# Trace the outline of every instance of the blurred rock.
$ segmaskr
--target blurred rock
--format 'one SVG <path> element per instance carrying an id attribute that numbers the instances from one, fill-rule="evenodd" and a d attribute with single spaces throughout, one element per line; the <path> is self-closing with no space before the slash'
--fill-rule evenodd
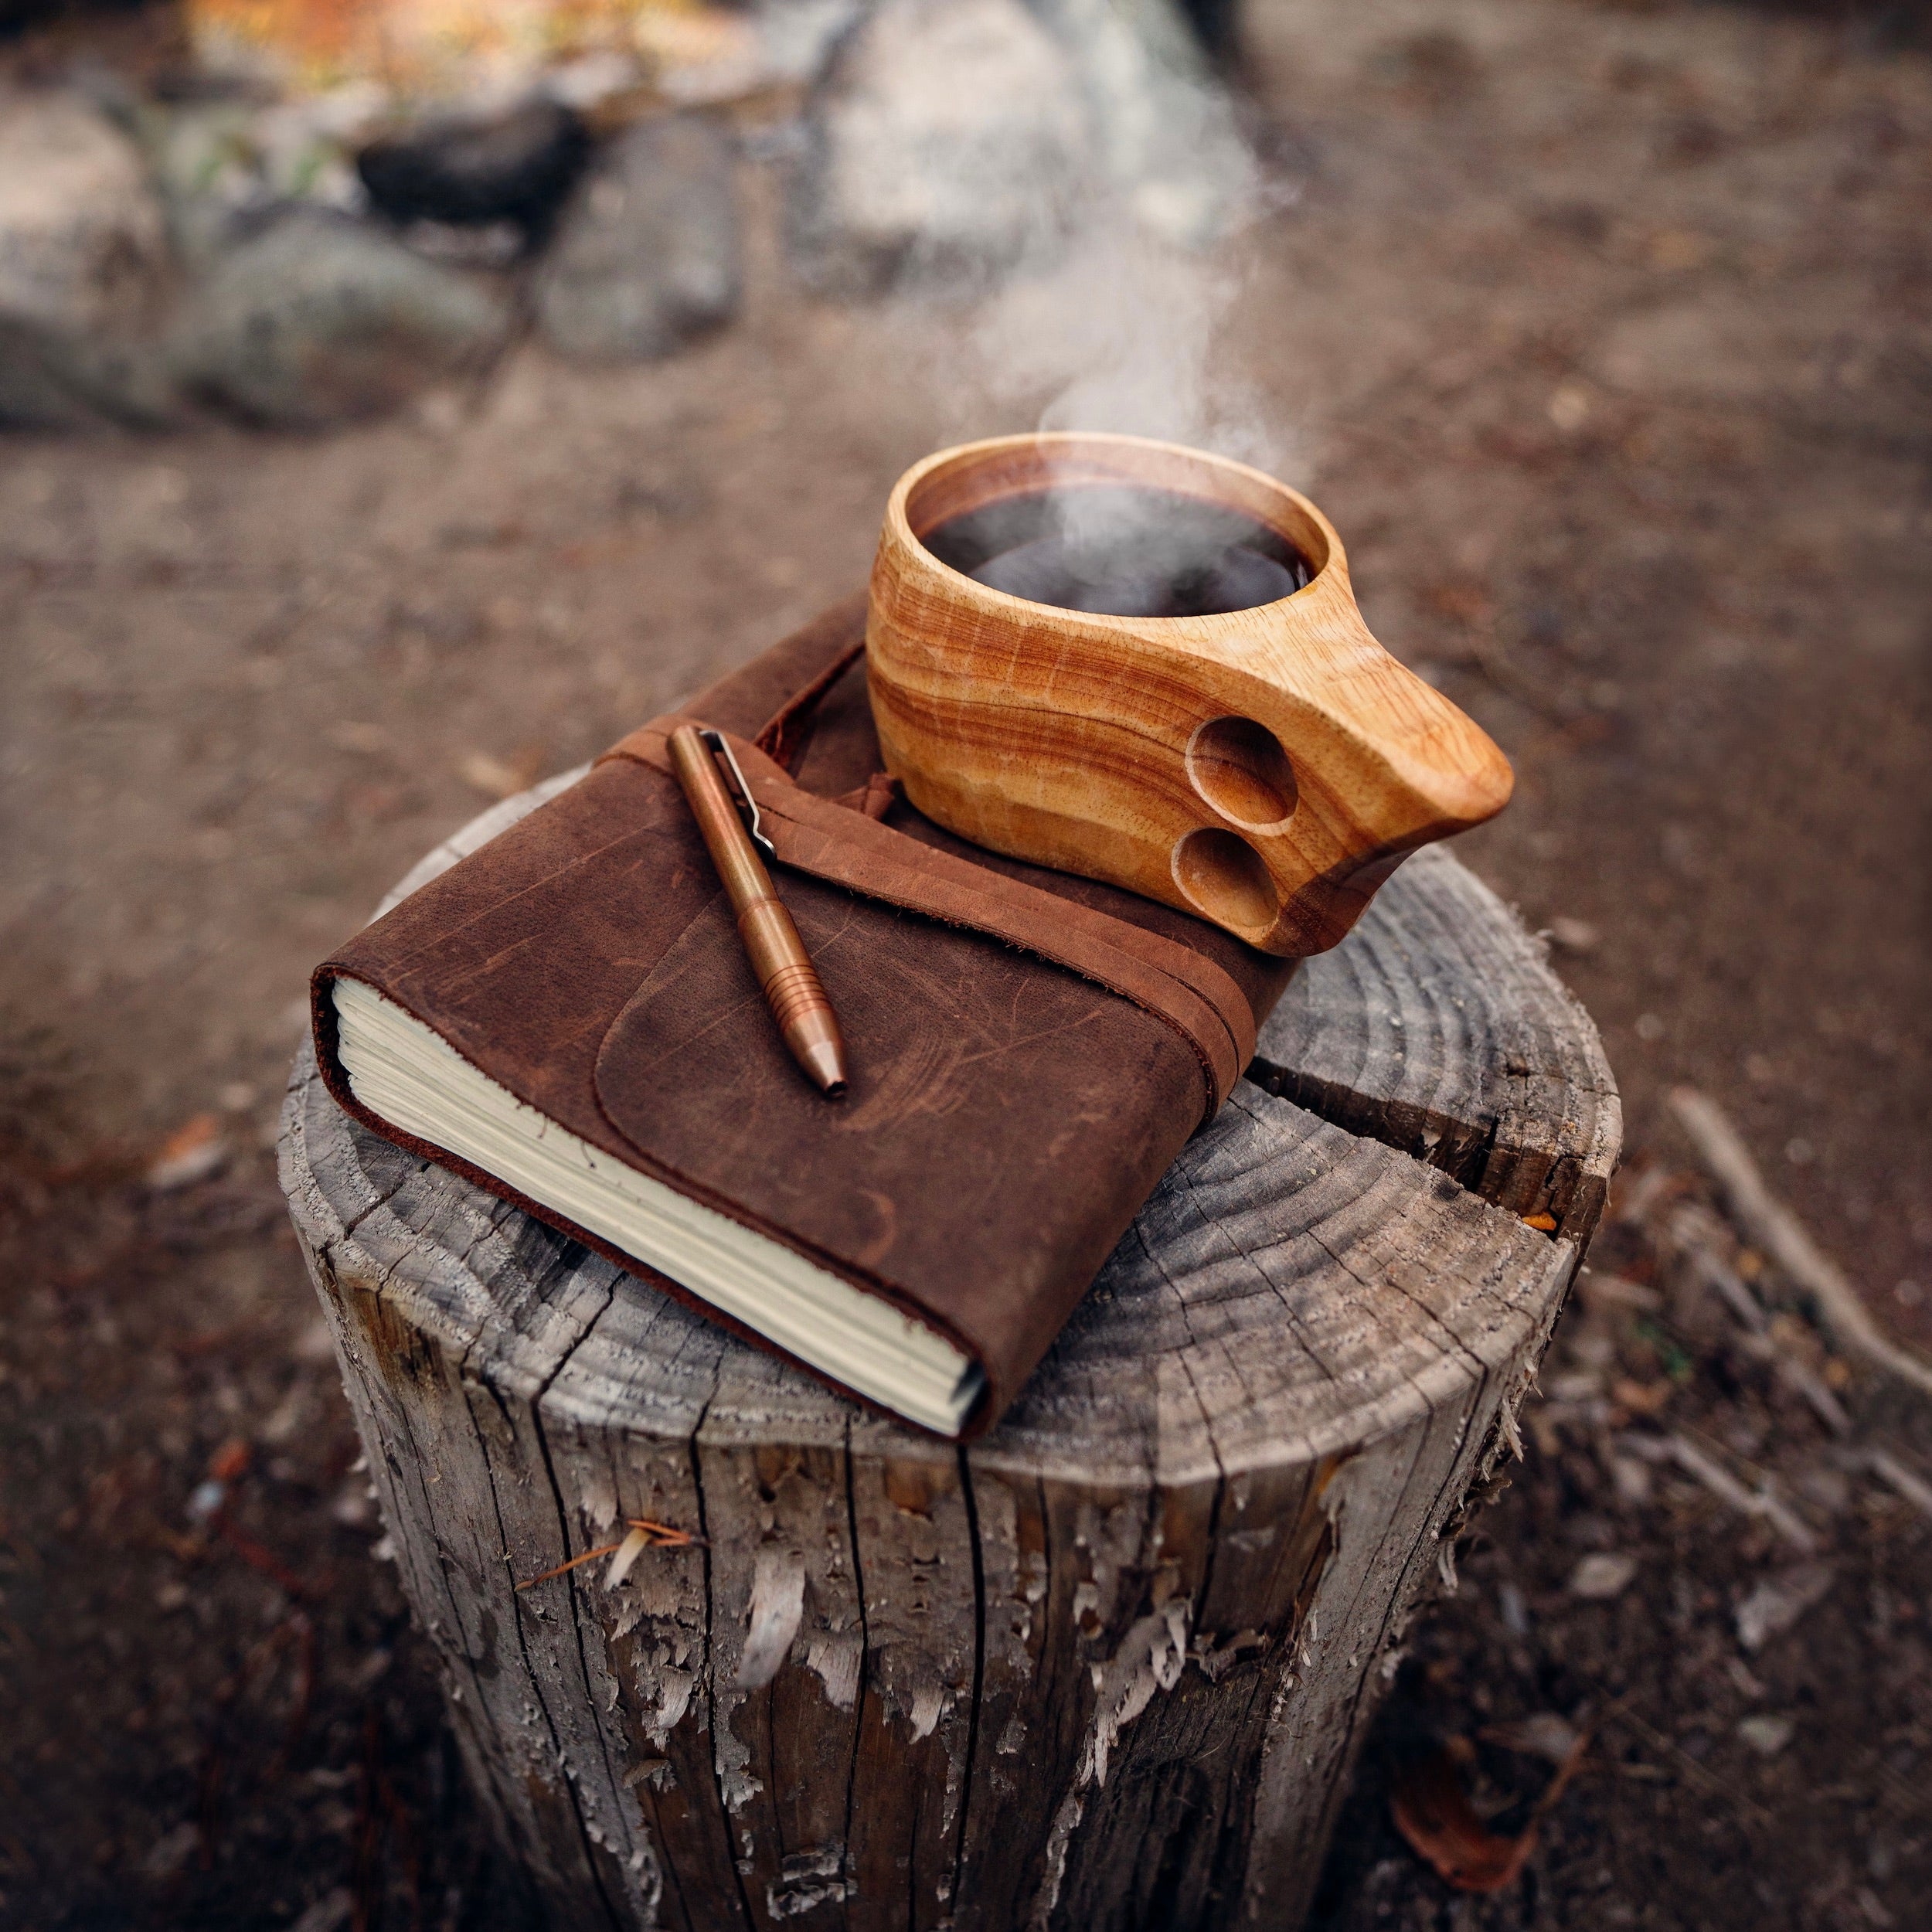
<path id="1" fill-rule="evenodd" d="M 808 107 L 804 152 L 794 178 L 791 219 L 795 250 L 808 277 L 826 287 L 878 288 L 901 275 L 964 279 L 1049 261 L 1077 219 L 1104 208 L 1123 209 L 1141 231 L 1169 243 L 1199 247 L 1237 226 L 1260 206 L 1260 171 L 1201 44 L 1172 0 L 886 0 L 843 43 Z"/>
<path id="2" fill-rule="evenodd" d="M 606 46 L 547 67 L 534 81 L 542 94 L 586 111 L 594 130 L 618 124 L 630 100 L 641 104 L 650 97 L 681 107 L 720 105 L 816 79 L 837 40 L 869 9 L 872 0 L 730 0 L 728 4 L 633 7 L 626 19 L 627 52 Z"/>
<path id="3" fill-rule="evenodd" d="M 144 427 L 173 420 L 177 408 L 164 365 L 148 335 L 172 277 L 165 219 L 138 148 L 90 103 L 73 94 L 0 93 L 0 427 L 70 430 L 107 417 Z"/>
<path id="4" fill-rule="evenodd" d="M 767 71 L 775 80 L 808 83 L 818 79 L 838 42 L 867 9 L 867 0 L 754 0 L 753 13 L 761 39 Z"/>
<path id="5" fill-rule="evenodd" d="M 682 107 L 719 104 L 749 97 L 774 80 L 766 59 L 763 37 L 752 10 L 743 5 L 638 6 L 632 15 L 630 39 L 649 70 L 652 90 L 661 97 Z"/>
<path id="6" fill-rule="evenodd" d="M 379 128 L 391 109 L 388 90 L 371 80 L 352 81 L 316 94 L 304 93 L 258 111 L 249 137 L 269 194 L 278 200 L 297 200 L 355 213 L 364 210 L 367 196 L 350 158 Z"/>
<path id="7" fill-rule="evenodd" d="M 383 413 L 434 382 L 478 369 L 501 348 L 511 325 L 509 302 L 473 279 L 420 258 L 390 236 L 329 210 L 296 207 L 285 210 L 221 257 L 193 293 L 172 338 L 172 363 L 182 383 L 196 394 L 264 426 L 310 427 Z"/>
<path id="8" fill-rule="evenodd" d="M 1238 43 L 1240 0 L 1179 0 L 1179 10 L 1204 49 L 1216 60 L 1231 59 L 1236 53 Z"/>
<path id="9" fill-rule="evenodd" d="M 421 221 L 464 226 L 513 221 L 532 231 L 543 232 L 574 185 L 590 158 L 590 140 L 582 121 L 573 108 L 552 100 L 535 100 L 485 120 L 434 119 L 386 137 L 364 148 L 356 159 L 358 172 L 375 208 L 400 224 Z"/>
<path id="10" fill-rule="evenodd" d="M 165 289 L 168 268 L 165 219 L 137 148 L 87 101 L 66 93 L 0 93 L 0 316 L 66 337 L 131 331 L 150 318 Z"/>
<path id="11" fill-rule="evenodd" d="M 154 110 L 143 115 L 140 124 L 148 161 L 161 196 L 171 242 L 178 257 L 192 268 L 207 263 L 233 240 L 238 216 L 267 202 L 268 194 L 252 137 L 255 110 L 244 103 L 221 100 Z"/>
<path id="12" fill-rule="evenodd" d="M 174 426 L 185 414 L 165 354 L 155 338 L 76 336 L 0 316 L 0 427 L 70 430 L 107 419 L 130 427 L 152 429 Z"/>
<path id="13" fill-rule="evenodd" d="M 137 114 L 140 138 L 162 199 L 175 253 L 192 267 L 205 267 L 233 243 L 249 224 L 277 205 L 294 200 L 357 213 L 368 200 L 349 157 L 387 111 L 388 97 L 381 87 L 360 82 L 264 107 L 242 99 L 200 100 L 147 107 Z"/>
<path id="14" fill-rule="evenodd" d="M 81 427 L 94 419 L 94 413 L 63 377 L 59 365 L 64 344 L 53 332 L 31 323 L 0 316 L 0 428 L 63 430 Z"/>
<path id="15" fill-rule="evenodd" d="M 611 47 L 573 56 L 547 68 L 533 83 L 536 94 L 574 111 L 594 129 L 623 112 L 628 103 L 638 98 L 648 86 L 645 68 L 635 54 Z"/>
<path id="16" fill-rule="evenodd" d="M 702 330 L 721 324 L 736 313 L 741 293 L 740 240 L 731 141 L 716 124 L 700 117 L 679 115 L 642 123 L 614 140 L 600 156 L 561 218 L 535 292 L 539 325 L 549 342 L 566 355 L 596 362 L 662 357 Z"/>
<path id="17" fill-rule="evenodd" d="M 462 268 L 492 270 L 511 269 L 526 253 L 530 238 L 523 226 L 512 221 L 465 224 L 417 220 L 400 230 L 401 237 L 412 250 L 431 260 Z"/>
<path id="18" fill-rule="evenodd" d="M 1199 247 L 1242 225 L 1259 208 L 1260 170 L 1235 118 L 1233 104 L 1174 0 L 1034 0 L 1035 9 L 1072 57 L 1090 117 L 1097 158 L 1104 179 L 1143 230 L 1165 242 Z"/>
<path id="19" fill-rule="evenodd" d="M 1096 156 L 1079 74 L 1065 47 L 1019 0 L 886 0 L 843 44 L 808 109 L 805 151 L 793 178 L 791 216 L 794 248 L 807 277 L 824 287 L 874 290 L 901 276 L 971 277 L 1052 256 L 1093 179 Z"/>

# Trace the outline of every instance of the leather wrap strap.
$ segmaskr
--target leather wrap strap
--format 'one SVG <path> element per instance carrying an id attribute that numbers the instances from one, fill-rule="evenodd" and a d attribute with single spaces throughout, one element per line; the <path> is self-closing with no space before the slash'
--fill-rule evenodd
<path id="1" fill-rule="evenodd" d="M 760 745 L 726 733 L 780 862 L 867 897 L 996 937 L 1100 984 L 1164 1021 L 1185 1039 L 1202 1064 L 1208 1100 L 1203 1118 L 1212 1118 L 1253 1056 L 1257 1029 L 1249 1001 L 1232 977 L 1207 957 L 1158 934 L 931 847 L 847 804 L 806 791 Z M 703 721 L 669 713 L 632 732 L 605 756 L 629 757 L 672 774 L 667 739 L 678 724 Z"/>

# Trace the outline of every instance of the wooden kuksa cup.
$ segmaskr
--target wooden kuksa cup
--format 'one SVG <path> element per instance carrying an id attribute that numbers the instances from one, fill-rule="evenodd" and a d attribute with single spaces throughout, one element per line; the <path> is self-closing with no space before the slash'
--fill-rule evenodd
<path id="1" fill-rule="evenodd" d="M 1015 857 L 1103 880 L 1202 916 L 1270 954 L 1304 957 L 1337 944 L 1401 859 L 1419 847 L 1487 820 L 1509 800 L 1513 774 L 1498 748 L 1467 716 L 1382 648 L 1358 611 L 1340 539 L 1309 500 L 1250 466 L 1176 445 L 1120 436 L 1067 433 L 1002 437 L 939 452 L 906 471 L 891 495 L 871 580 L 867 637 L 870 698 L 886 764 L 919 810 L 959 835 Z M 1056 492 L 1108 488 L 1161 491 L 1245 518 L 1298 552 L 1311 574 L 1305 587 L 1274 602 L 1216 615 L 1146 617 L 1097 614 L 1029 600 L 988 587 L 941 561 L 925 541 L 964 516 Z"/>

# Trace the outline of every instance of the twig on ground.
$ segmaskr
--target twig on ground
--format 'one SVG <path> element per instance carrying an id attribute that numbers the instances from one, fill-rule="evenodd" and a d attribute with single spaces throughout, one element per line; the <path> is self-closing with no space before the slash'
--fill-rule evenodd
<path id="1" fill-rule="evenodd" d="M 1843 1271 L 1820 1250 L 1794 1215 L 1773 1196 L 1740 1137 L 1716 1103 L 1696 1089 L 1680 1086 L 1672 1090 L 1668 1104 L 1741 1231 L 1812 1304 L 1818 1321 L 1841 1349 L 1927 1395 L 1932 1395 L 1932 1366 L 1883 1334 Z"/>
<path id="2" fill-rule="evenodd" d="M 1876 1449 L 1869 1451 L 1866 1458 L 1869 1468 L 1928 1517 L 1932 1517 L 1932 1485 L 1885 1450 Z"/>
<path id="3" fill-rule="evenodd" d="M 299 1602 L 312 1600 L 315 1594 L 304 1580 L 261 1544 L 236 1526 L 223 1508 L 217 1510 L 209 1519 L 209 1528 L 247 1564 L 277 1583 L 292 1600 Z"/>
<path id="4" fill-rule="evenodd" d="M 289 1770 L 307 1729 L 313 1704 L 317 1674 L 318 1646 L 315 1628 L 307 1614 L 297 1608 L 251 1648 L 215 1689 L 196 1773 L 196 1796 L 193 1820 L 197 1832 L 199 1864 L 203 1871 L 213 1869 L 227 1813 L 227 1790 L 233 1755 L 230 1745 L 237 1731 L 231 1713 L 261 1668 L 293 1645 L 297 1661 L 294 1706 L 281 1743 L 261 1774 L 260 1789 L 271 1785 Z"/>
<path id="5" fill-rule="evenodd" d="M 1737 1512 L 1764 1521 L 1798 1549 L 1808 1555 L 1817 1549 L 1815 1532 L 1770 1488 L 1768 1478 L 1759 1490 L 1749 1489 L 1707 1451 L 1680 1431 L 1662 1438 L 1633 1434 L 1621 1437 L 1620 1446 L 1648 1461 L 1672 1461 Z"/>
<path id="6" fill-rule="evenodd" d="M 1722 1796 L 1761 1825 L 1772 1823 L 1771 1815 L 1764 1808 L 1692 1757 L 1672 1739 L 1655 1728 L 1622 1702 L 1605 1713 L 1603 1724 L 1617 1722 L 1629 1726 L 1649 1747 L 1668 1755 L 1685 1775 L 1713 1793 Z"/>
<path id="7" fill-rule="evenodd" d="M 1668 1216 L 1660 1238 L 1686 1264 L 1698 1281 L 1718 1295 L 1745 1332 L 1741 1344 L 1746 1354 L 1770 1367 L 1777 1379 L 1804 1400 L 1834 1434 L 1849 1434 L 1852 1423 L 1838 1397 L 1811 1365 L 1794 1350 L 1730 1257 L 1733 1238 L 1716 1216 L 1698 1202 L 1679 1202 Z"/>
<path id="8" fill-rule="evenodd" d="M 1664 1299 L 1655 1287 L 1613 1273 L 1594 1271 L 1587 1266 L 1579 1274 L 1577 1287 L 1585 1304 L 1592 1308 L 1611 1308 L 1639 1314 L 1655 1314 L 1662 1311 Z"/>
<path id="9" fill-rule="evenodd" d="M 372 1703 L 365 1712 L 363 1755 L 358 1782 L 358 1816 L 352 1874 L 351 1932 L 375 1932 L 382 1919 L 388 1868 L 383 1853 L 386 1842 L 400 1869 L 409 1906 L 410 1932 L 420 1932 L 423 1923 L 420 1855 L 411 1815 L 389 1775 L 381 1721 L 376 1706 Z"/>
<path id="10" fill-rule="evenodd" d="M 1828 1430 L 1841 1437 L 1852 1433 L 1852 1420 L 1832 1390 L 1816 1371 L 1784 1347 L 1780 1347 L 1775 1325 L 1765 1332 L 1746 1337 L 1743 1343 L 1746 1353 L 1770 1366 L 1776 1379 L 1806 1402 Z"/>
<path id="11" fill-rule="evenodd" d="M 1697 1281 L 1718 1296 L 1741 1326 L 1751 1334 L 1762 1334 L 1769 1326 L 1769 1315 L 1729 1258 L 1730 1236 L 1716 1216 L 1699 1202 L 1687 1201 L 1678 1203 L 1665 1220 L 1662 1232 L 1665 1241 L 1687 1264 Z"/>
<path id="12" fill-rule="evenodd" d="M 1613 1221 L 1645 1226 L 1651 1221 L 1655 1210 L 1682 1185 L 1682 1178 L 1660 1163 L 1646 1162 L 1619 1177 L 1610 1203 L 1610 1217 Z"/>
<path id="13" fill-rule="evenodd" d="M 313 1707 L 318 1665 L 318 1643 L 314 1626 L 304 1612 L 297 1609 L 282 1628 L 291 1632 L 296 1646 L 298 1672 L 295 1702 L 281 1743 L 264 1774 L 264 1783 L 273 1782 L 290 1767 L 304 1737 Z"/>

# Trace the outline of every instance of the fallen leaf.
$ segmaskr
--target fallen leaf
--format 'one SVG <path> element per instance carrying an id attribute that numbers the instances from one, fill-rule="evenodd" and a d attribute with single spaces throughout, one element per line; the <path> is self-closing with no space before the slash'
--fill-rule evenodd
<path id="1" fill-rule="evenodd" d="M 458 760 L 455 770 L 463 781 L 487 796 L 500 800 L 529 789 L 540 775 L 543 755 L 541 748 L 526 747 L 507 760 L 480 750 L 471 751 Z"/>
<path id="2" fill-rule="evenodd" d="M 1680 229 L 1666 229 L 1656 233 L 1650 240 L 1648 251 L 1651 266 L 1661 270 L 1668 271 L 1696 268 L 1703 265 L 1713 253 L 1713 245 L 1708 238 L 1694 231 Z"/>
<path id="3" fill-rule="evenodd" d="M 1568 1587 L 1570 1594 L 1586 1600 L 1608 1600 L 1620 1596 L 1637 1573 L 1638 1564 L 1636 1558 L 1621 1553 L 1597 1553 L 1586 1556 L 1579 1562 L 1571 1576 Z"/>
<path id="4" fill-rule="evenodd" d="M 1558 1226 L 1555 1216 L 1546 1212 L 1521 1217 L 1525 1226 L 1539 1232 L 1553 1233 Z"/>
<path id="5" fill-rule="evenodd" d="M 1391 1798 L 1391 1814 L 1397 1828 L 1411 1847 L 1451 1886 L 1459 1889 L 1485 1893 L 1499 1890 L 1515 1879 L 1534 1845 L 1537 1830 L 1534 1821 L 1518 1836 L 1507 1837 L 1492 1833 L 1474 1811 L 1447 1754 L 1439 1751 L 1400 1773 Z"/>
<path id="6" fill-rule="evenodd" d="M 1646 1464 L 1627 1456 L 1616 1455 L 1611 1458 L 1611 1468 L 1614 1488 L 1618 1502 L 1631 1508 L 1641 1508 L 1650 1503 L 1654 1488 L 1651 1471 Z"/>
<path id="7" fill-rule="evenodd" d="M 1456 1774 L 1453 1760 L 1445 1750 L 1410 1764 L 1398 1774 L 1391 1796 L 1391 1817 L 1406 1841 L 1450 1884 L 1459 1889 L 1492 1893 L 1508 1886 L 1520 1872 L 1535 1844 L 1539 1821 L 1556 1803 L 1584 1761 L 1592 1733 L 1577 1733 L 1554 1775 L 1536 1802 L 1523 1831 L 1512 1838 L 1494 1833 L 1475 1813 Z"/>
<path id="8" fill-rule="evenodd" d="M 225 1165 L 230 1151 L 216 1114 L 203 1112 L 192 1117 L 166 1137 L 148 1168 L 145 1176 L 148 1188 L 157 1192 L 173 1191 L 210 1178 Z"/>
<path id="9" fill-rule="evenodd" d="M 1586 920 L 1560 915 L 1549 920 L 1549 932 L 1553 943 L 1561 951 L 1582 955 L 1593 951 L 1600 944 L 1601 935 L 1598 928 Z"/>
<path id="10" fill-rule="evenodd" d="M 1561 383 L 1550 396 L 1546 408 L 1551 422 L 1561 430 L 1571 433 L 1584 427 L 1592 410 L 1592 396 L 1587 386 L 1573 380 Z"/>
<path id="11" fill-rule="evenodd" d="M 170 1878 L 186 1865 L 199 1839 L 199 1826 L 191 1820 L 176 1825 L 153 1845 L 139 1862 L 140 1869 L 148 1877 L 158 1880 Z"/>
<path id="12" fill-rule="evenodd" d="M 1770 1715 L 1755 1715 L 1741 1720 L 1736 1726 L 1737 1736 L 1752 1750 L 1765 1758 L 1776 1755 L 1788 1744 L 1796 1728 L 1791 1719 Z"/>
<path id="13" fill-rule="evenodd" d="M 307 1909 L 290 1928 L 290 1932 L 335 1932 L 354 1916 L 355 1901 L 348 1887 L 337 1887 Z"/>
<path id="14" fill-rule="evenodd" d="M 1835 1579 L 1835 1570 L 1828 1563 L 1799 1564 L 1763 1580 L 1737 1604 L 1734 1614 L 1740 1641 L 1747 1651 L 1755 1652 L 1770 1638 L 1789 1629 L 1828 1593 Z"/>
<path id="15" fill-rule="evenodd" d="M 1432 587 L 1426 594 L 1428 604 L 1437 613 L 1472 626 L 1485 624 L 1493 614 L 1493 603 L 1481 587 L 1464 583 L 1447 583 Z"/>
<path id="16" fill-rule="evenodd" d="M 1630 1378 L 1620 1378 L 1611 1385 L 1612 1399 L 1632 1415 L 1653 1416 L 1659 1413 L 1668 1403 L 1675 1391 L 1674 1386 L 1668 1379 L 1660 1379 L 1648 1383 L 1640 1383 Z"/>

